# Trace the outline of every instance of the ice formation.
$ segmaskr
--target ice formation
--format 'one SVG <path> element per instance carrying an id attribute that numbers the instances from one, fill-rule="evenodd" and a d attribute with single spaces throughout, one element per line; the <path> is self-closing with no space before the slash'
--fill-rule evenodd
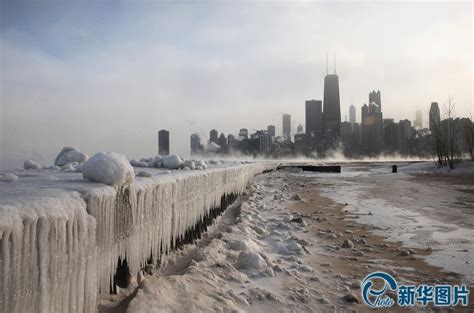
<path id="1" fill-rule="evenodd" d="M 15 182 L 19 180 L 19 177 L 16 175 L 12 173 L 0 173 L 0 181 L 9 182 Z"/>
<path id="2" fill-rule="evenodd" d="M 144 167 L 144 168 L 148 167 L 148 163 L 145 161 L 141 161 L 136 159 L 132 159 L 131 158 L 130 163 L 133 167 Z"/>
<path id="3" fill-rule="evenodd" d="M 31 169 L 40 169 L 42 168 L 41 165 L 32 160 L 27 160 L 25 161 L 24 162 L 24 169 L 28 170 Z"/>
<path id="4" fill-rule="evenodd" d="M 95 312 L 98 293 L 108 293 L 119 259 L 126 259 L 131 274 L 136 275 L 150 257 L 155 261 L 168 251 L 203 219 L 208 217 L 214 208 L 220 207 L 223 196 L 242 193 L 248 183 L 255 175 L 277 167 L 276 163 L 255 163 L 242 165 L 216 165 L 205 171 L 178 171 L 171 175 L 163 175 L 170 171 L 148 168 L 155 175 L 118 188 L 83 181 L 81 173 L 54 172 L 55 180 L 50 179 L 51 173 L 46 171 L 23 178 L 14 184 L 4 183 L 0 189 L 0 274 L 0 312 Z M 81 166 L 83 175 L 90 180 L 111 184 L 133 182 L 133 169 L 125 157 L 114 153 L 97 153 Z M 44 185 L 49 188 L 37 188 Z"/>
<path id="5" fill-rule="evenodd" d="M 86 162 L 89 158 L 87 154 L 81 152 L 77 149 L 73 147 L 64 147 L 57 156 L 54 164 L 61 167 L 66 165 L 70 163 L 77 162 L 78 164 Z"/>
<path id="6" fill-rule="evenodd" d="M 117 153 L 109 152 L 104 153 L 101 152 L 97 153 L 81 166 L 81 170 L 83 174 L 84 178 L 94 182 L 98 182 L 113 186 L 128 184 L 133 183 L 135 175 L 132 167 L 125 156 Z"/>
<path id="7" fill-rule="evenodd" d="M 177 169 L 181 167 L 183 165 L 184 161 L 182 158 L 176 155 L 170 155 L 168 156 L 163 156 L 161 160 L 164 167 L 168 169 Z"/>

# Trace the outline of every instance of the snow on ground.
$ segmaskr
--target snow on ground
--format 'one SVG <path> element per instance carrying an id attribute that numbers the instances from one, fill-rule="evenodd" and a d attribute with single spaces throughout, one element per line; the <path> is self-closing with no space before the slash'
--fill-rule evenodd
<path id="1" fill-rule="evenodd" d="M 450 176 L 431 176 L 418 178 L 405 173 L 436 172 L 433 162 L 425 162 L 399 166 L 402 173 L 391 174 L 391 164 L 377 164 L 344 166 L 341 174 L 305 173 L 306 177 L 314 177 L 323 195 L 328 197 L 339 203 L 348 203 L 347 209 L 356 212 L 359 216 L 358 222 L 374 225 L 379 229 L 376 233 L 385 236 L 394 241 L 400 241 L 409 247 L 425 248 L 430 247 L 435 251 L 425 258 L 430 264 L 465 275 L 465 279 L 469 284 L 474 284 L 474 263 L 469 260 L 474 260 L 474 215 L 472 211 L 474 203 L 474 186 L 469 181 L 461 182 L 447 180 L 454 177 L 454 172 L 458 170 L 460 179 L 473 168 L 473 163 L 462 163 Z"/>
<path id="2" fill-rule="evenodd" d="M 250 195 L 241 205 L 235 205 L 228 209 L 220 222 L 195 245 L 188 246 L 182 251 L 169 257 L 153 276 L 146 278 L 129 304 L 127 312 L 132 313 L 147 312 L 222 311 L 226 312 L 255 311 L 317 311 L 334 310 L 333 305 L 328 304 L 323 291 L 314 286 L 320 281 L 307 261 L 312 257 L 309 248 L 318 244 L 316 238 L 303 239 L 310 221 L 300 216 L 289 213 L 287 203 L 297 201 L 298 197 L 288 191 L 281 173 L 275 172 L 257 178 L 248 191 Z"/>

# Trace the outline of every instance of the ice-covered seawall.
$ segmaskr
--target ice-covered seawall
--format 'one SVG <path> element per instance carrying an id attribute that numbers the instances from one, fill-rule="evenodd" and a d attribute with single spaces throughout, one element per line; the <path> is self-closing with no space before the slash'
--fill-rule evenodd
<path id="1" fill-rule="evenodd" d="M 152 170 L 153 177 L 139 177 L 132 186 L 116 188 L 84 181 L 81 174 L 52 171 L 36 171 L 17 174 L 21 179 L 14 183 L 0 183 L 0 238 L 1 242 L 0 257 L 0 312 L 95 312 L 99 290 L 107 293 L 119 259 L 126 259 L 131 273 L 137 273 L 151 256 L 156 259 L 161 253 L 166 251 L 213 208 L 220 206 L 222 196 L 241 193 L 254 175 L 276 168 L 276 163 L 255 163 L 220 166 L 202 171 L 174 171 L 170 174 L 160 170 Z"/>

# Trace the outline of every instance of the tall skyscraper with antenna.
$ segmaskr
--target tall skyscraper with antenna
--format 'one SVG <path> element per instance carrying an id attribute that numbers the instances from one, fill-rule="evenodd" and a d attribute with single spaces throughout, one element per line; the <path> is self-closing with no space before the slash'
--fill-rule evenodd
<path id="1" fill-rule="evenodd" d="M 340 104 L 339 87 L 338 76 L 336 73 L 336 57 L 334 54 L 334 74 L 328 74 L 328 63 L 327 66 L 327 75 L 325 76 L 324 85 L 323 112 L 323 135 L 326 140 L 333 140 L 340 137 L 341 114 L 340 113 Z M 327 60 L 328 62 L 328 55 Z"/>

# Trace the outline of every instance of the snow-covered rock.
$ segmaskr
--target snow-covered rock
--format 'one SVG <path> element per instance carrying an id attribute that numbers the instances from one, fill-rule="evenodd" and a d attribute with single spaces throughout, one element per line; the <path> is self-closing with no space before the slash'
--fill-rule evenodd
<path id="1" fill-rule="evenodd" d="M 266 262 L 259 253 L 255 252 L 247 251 L 243 251 L 239 254 L 235 267 L 239 269 L 254 269 L 260 271 L 266 271 L 267 267 L 267 263 Z"/>
<path id="2" fill-rule="evenodd" d="M 15 182 L 19 180 L 18 176 L 12 173 L 0 173 L 0 182 Z"/>
<path id="3" fill-rule="evenodd" d="M 42 168 L 41 165 L 32 160 L 27 160 L 25 161 L 24 162 L 24 168 L 25 170 L 34 169 L 40 169 Z"/>
<path id="4" fill-rule="evenodd" d="M 195 169 L 195 162 L 191 160 L 186 160 L 183 164 L 184 167 L 187 167 L 192 170 Z"/>
<path id="5" fill-rule="evenodd" d="M 195 166 L 197 167 L 201 167 L 201 169 L 206 169 L 207 167 L 207 163 L 205 161 L 201 160 L 196 160 L 195 162 Z"/>
<path id="6" fill-rule="evenodd" d="M 147 163 L 149 168 L 158 168 L 162 167 L 162 159 L 159 155 L 149 159 Z"/>
<path id="7" fill-rule="evenodd" d="M 177 155 L 170 155 L 168 156 L 163 156 L 162 159 L 163 167 L 169 169 L 177 169 L 181 167 L 183 165 L 184 161 L 184 160 Z"/>
<path id="8" fill-rule="evenodd" d="M 60 168 L 62 170 L 60 171 L 69 172 L 76 172 L 79 165 L 79 163 L 77 162 L 71 162 L 66 164 Z"/>
<path id="9" fill-rule="evenodd" d="M 87 154 L 81 152 L 77 149 L 73 147 L 64 147 L 61 151 L 57 156 L 54 163 L 57 166 L 63 166 L 69 163 L 76 162 L 80 164 L 86 162 L 89 158 Z"/>
<path id="10" fill-rule="evenodd" d="M 103 153 L 99 152 L 92 156 L 88 161 L 83 164 L 81 168 L 84 178 L 92 181 L 102 183 L 113 186 L 133 183 L 135 175 L 132 167 L 126 157 L 121 154 L 110 152 Z"/>
<path id="11" fill-rule="evenodd" d="M 135 176 L 142 177 L 152 177 L 153 175 L 154 174 L 148 171 L 141 171 Z"/>
<path id="12" fill-rule="evenodd" d="M 148 167 L 148 166 L 147 162 L 143 162 L 136 159 L 132 159 L 131 158 L 130 163 L 133 167 L 140 167 L 144 168 Z"/>

